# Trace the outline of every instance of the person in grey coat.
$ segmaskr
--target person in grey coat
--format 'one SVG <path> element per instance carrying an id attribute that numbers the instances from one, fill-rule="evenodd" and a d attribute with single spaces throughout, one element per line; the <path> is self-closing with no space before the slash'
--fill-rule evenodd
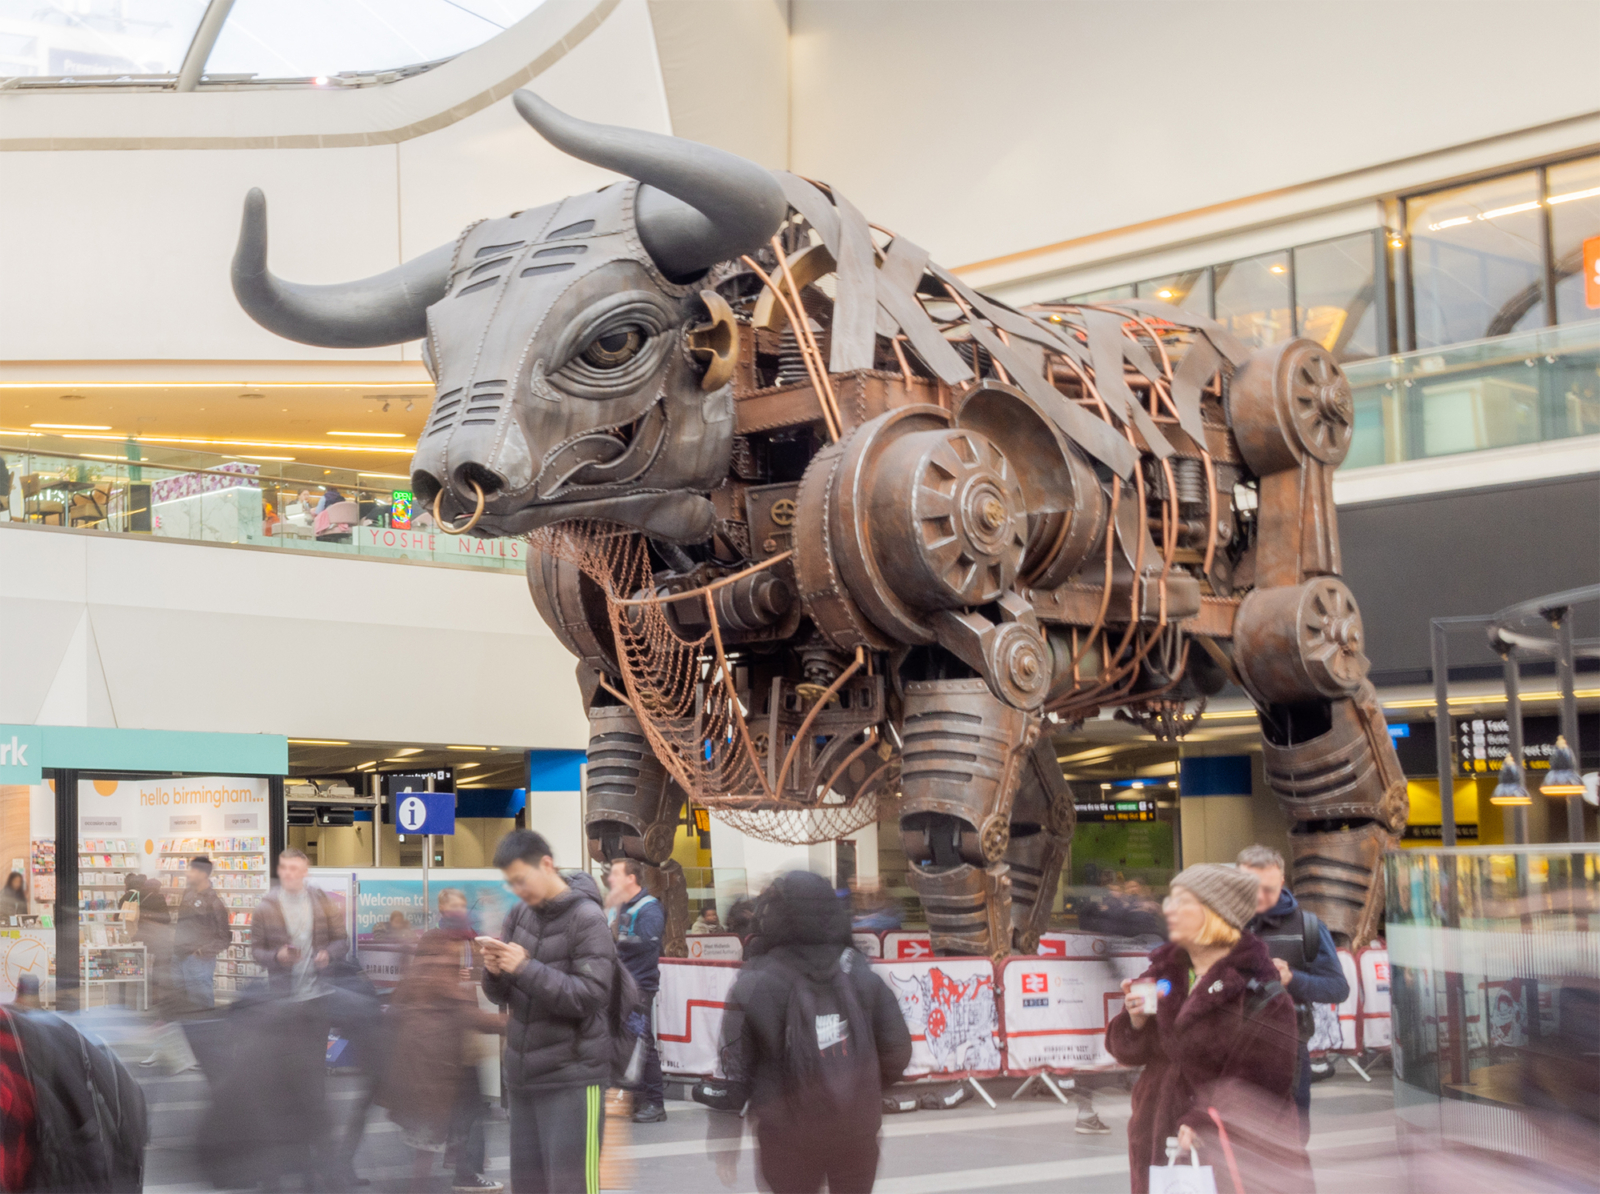
<path id="1" fill-rule="evenodd" d="M 519 829 L 507 835 L 496 848 L 494 861 L 521 902 L 507 915 L 499 941 L 481 937 L 485 959 L 484 992 L 509 1012 L 503 1069 L 509 1100 L 512 1187 L 516 1194 L 569 1194 L 598 1191 L 598 1163 L 604 1117 L 603 1096 L 611 1076 L 612 1046 L 607 1014 L 618 961 L 596 882 L 584 872 L 557 870 L 548 841 L 538 833 Z"/>

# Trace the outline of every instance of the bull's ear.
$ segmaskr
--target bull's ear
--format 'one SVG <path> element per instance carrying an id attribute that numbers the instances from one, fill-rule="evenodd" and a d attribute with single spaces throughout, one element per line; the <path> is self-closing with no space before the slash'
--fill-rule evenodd
<path id="1" fill-rule="evenodd" d="M 640 239 L 662 272 L 674 280 L 692 279 L 715 263 L 757 250 L 775 233 L 788 211 L 783 192 L 770 172 L 742 157 L 699 143 L 660 134 L 582 121 L 563 113 L 527 90 L 516 91 L 512 99 L 520 115 L 551 144 L 580 160 L 635 178 L 642 183 L 635 208 Z"/>

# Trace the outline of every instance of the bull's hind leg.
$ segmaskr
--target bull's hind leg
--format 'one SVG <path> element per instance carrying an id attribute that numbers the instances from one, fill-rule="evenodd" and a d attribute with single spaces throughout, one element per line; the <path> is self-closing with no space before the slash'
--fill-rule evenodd
<path id="1" fill-rule="evenodd" d="M 1031 765 L 1031 751 L 1039 734 L 1040 718 L 1000 701 L 981 678 L 915 680 L 904 685 L 901 830 L 908 860 L 908 881 L 923 903 L 936 953 L 1002 957 L 1011 952 L 1014 914 L 1013 875 L 1010 863 L 1012 809 L 1018 788 Z M 1019 861 L 1040 875 L 1025 874 L 1024 904 L 1030 932 L 1038 918 L 1036 900 L 1045 871 L 1059 872 L 1060 857 L 1028 847 L 1018 849 Z"/>
<path id="2" fill-rule="evenodd" d="M 590 716 L 585 823 L 590 857 L 606 864 L 620 858 L 633 858 L 645 865 L 644 887 L 661 902 L 667 916 L 662 951 L 665 956 L 686 956 L 685 938 L 689 924 L 686 880 L 680 865 L 670 857 L 685 796 L 655 757 L 633 710 L 623 705 L 592 707 Z"/>

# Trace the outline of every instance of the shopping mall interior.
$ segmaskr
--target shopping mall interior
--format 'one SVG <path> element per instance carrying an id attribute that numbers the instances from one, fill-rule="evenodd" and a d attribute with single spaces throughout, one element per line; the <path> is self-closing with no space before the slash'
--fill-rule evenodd
<path id="1" fill-rule="evenodd" d="M 869 915 L 857 946 L 881 960 L 1073 948 L 1104 920 L 1105 894 L 1160 900 L 1178 872 L 1262 845 L 1280 852 L 1352 961 L 1401 939 L 1426 983 L 1419 925 L 1466 927 L 1467 860 L 1482 869 L 1476 931 L 1538 932 L 1530 882 L 1599 894 L 1600 822 L 1600 110 L 1583 52 L 1600 38 L 1600 9 L 1584 0 L 1231 0 L 0 0 L 0 860 L 24 885 L 0 921 L 0 1004 L 27 989 L 60 1011 L 150 1011 L 154 963 L 123 926 L 124 875 L 141 871 L 179 896 L 185 856 L 215 855 L 230 917 L 215 990 L 225 1005 L 263 974 L 249 947 L 250 912 L 290 848 L 350 907 L 350 940 L 389 966 L 387 935 L 430 927 L 429 882 L 503 893 L 494 848 L 515 828 L 543 833 L 559 865 L 604 878 L 612 857 L 642 858 L 687 957 L 739 960 L 745 947 L 720 927 L 786 870 L 816 872 Z M 438 303 L 408 324 L 392 315 L 428 260 L 474 278 L 525 250 L 489 235 L 562 200 L 602 213 L 629 205 L 605 253 L 650 252 L 632 284 L 701 303 L 671 368 L 706 376 L 631 484 L 660 501 L 716 436 L 713 375 L 732 387 L 733 433 L 712 480 L 687 485 L 718 529 L 684 537 L 651 512 L 629 532 L 645 571 L 607 596 L 552 519 L 496 505 L 519 484 L 544 493 L 629 458 L 658 427 L 640 405 L 593 434 L 569 412 L 558 436 L 542 359 L 482 461 L 440 472 L 462 388 L 504 353 L 520 386 L 535 316 L 468 327 Z M 991 591 L 969 576 L 923 608 L 894 587 L 938 546 L 873 547 L 885 518 L 924 499 L 867 497 L 892 406 L 920 402 L 924 426 L 978 426 L 1014 456 L 1030 438 L 1013 399 L 1060 449 L 1075 499 L 1030 507 L 1026 547 Z M 914 782 L 909 711 L 929 685 L 962 683 L 1022 720 L 1000 783 L 1058 793 L 1046 817 L 956 818 L 962 859 L 1009 867 L 1014 939 L 954 948 L 927 873 L 950 862 Z M 585 122 L 700 142 L 786 180 L 791 260 L 776 235 L 674 275 L 647 220 L 646 195 L 691 205 L 622 168 L 540 125 L 538 101 Z M 1371 767 L 1390 775 L 1381 816 L 1296 812 L 1317 781 L 1283 776 L 1292 683 L 1244 653 L 1251 600 L 1311 576 L 1335 602 L 1261 646 L 1286 675 L 1318 634 L 1334 644 L 1313 698 L 1363 705 Z M 1128 1187 L 1121 1134 L 1072 1154 L 926 1153 L 910 1118 L 886 1136 L 881 1188 L 928 1189 Z M 1511 1117 L 1525 1110 L 1431 1017 L 1432 1080 L 1406 1075 L 1418 1106 L 1464 1100 L 1483 1114 L 1412 1118 L 1412 1134 L 1560 1167 Z M 1317 362 L 1340 450 L 1295 449 L 1300 489 L 1273 488 L 1242 428 L 1246 377 L 1296 353 Z M 1349 1120 L 1311 1152 L 1323 1189 L 1424 1189 L 1362 1176 L 1375 1141 L 1393 1153 L 1392 1111 L 1343 1070 Z M 638 1189 L 698 1189 L 711 1164 L 692 1141 L 635 1133 Z M 1051 695 L 1018 698 L 991 661 L 1025 637 L 1044 651 Z M 1524 982 L 1518 1032 L 1555 1016 L 1532 975 L 1491 962 L 1471 983 Z M 1600 982 L 1582 899 L 1556 931 L 1585 981 Z M 402 793 L 451 793 L 452 832 L 418 834 Z M 1274 527 L 1293 535 L 1300 572 L 1225 545 Z M 1124 468 L 1072 419 L 1049 422 L 1036 387 L 1146 462 Z M 1086 488 L 1112 524 L 1066 566 Z M 621 770 L 663 794 L 607 815 Z M 988 784 L 979 755 L 953 753 L 953 789 Z M 1347 1049 L 1367 1070 L 1388 1045 L 1389 955 L 1383 955 L 1383 1044 Z M 1018 841 L 1060 833 L 1059 880 Z M 151 1168 L 151 1189 L 203 1189 L 177 1164 Z M 982 518 L 1039 483 L 1027 465 Z M 1367 854 L 1305 843 L 1364 832 Z M 1146 584 L 1144 545 L 1165 554 L 1159 581 Z M 849 309 L 867 346 L 849 368 Z M 1101 1099 L 1119 1134 L 1123 1086 Z"/>

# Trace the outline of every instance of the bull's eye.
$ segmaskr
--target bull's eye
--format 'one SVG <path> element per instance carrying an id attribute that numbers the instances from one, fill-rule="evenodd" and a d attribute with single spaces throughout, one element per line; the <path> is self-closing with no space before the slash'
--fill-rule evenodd
<path id="1" fill-rule="evenodd" d="M 636 326 L 630 325 L 605 332 L 591 341 L 581 354 L 583 360 L 597 369 L 607 370 L 619 368 L 637 355 L 646 342 L 646 334 Z"/>

